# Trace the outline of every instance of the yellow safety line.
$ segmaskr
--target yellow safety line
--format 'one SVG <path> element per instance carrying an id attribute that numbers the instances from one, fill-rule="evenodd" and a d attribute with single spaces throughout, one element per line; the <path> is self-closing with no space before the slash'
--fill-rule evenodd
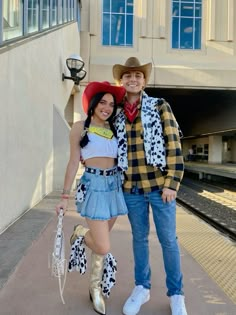
<path id="1" fill-rule="evenodd" d="M 230 200 L 224 197 L 218 195 L 214 193 L 209 192 L 209 191 L 204 190 L 200 193 L 197 194 L 207 198 L 208 199 L 212 200 L 218 203 L 228 207 L 234 210 L 236 210 L 236 201 Z"/>
<path id="2" fill-rule="evenodd" d="M 232 301 L 236 305 L 236 244 L 221 235 L 214 229 L 210 227 L 199 219 L 185 212 L 182 208 L 178 207 L 177 212 L 177 231 L 179 242 L 203 268 L 207 273 L 218 285 Z"/>

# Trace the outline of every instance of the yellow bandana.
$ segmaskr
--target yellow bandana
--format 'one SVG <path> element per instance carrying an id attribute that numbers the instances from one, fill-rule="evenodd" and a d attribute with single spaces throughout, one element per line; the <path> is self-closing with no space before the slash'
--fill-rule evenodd
<path id="1" fill-rule="evenodd" d="M 89 128 L 89 132 L 93 133 L 108 139 L 112 139 L 113 135 L 113 132 L 109 129 L 104 128 L 95 126 L 90 126 Z"/>

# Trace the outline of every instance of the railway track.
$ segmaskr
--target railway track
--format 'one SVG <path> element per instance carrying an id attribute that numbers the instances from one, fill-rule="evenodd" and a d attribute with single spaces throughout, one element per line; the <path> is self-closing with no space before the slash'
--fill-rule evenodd
<path id="1" fill-rule="evenodd" d="M 236 190 L 228 187 L 207 183 L 187 178 L 184 178 L 177 196 L 177 203 L 205 221 L 209 224 L 215 228 L 221 233 L 228 237 L 232 240 L 236 241 Z"/>

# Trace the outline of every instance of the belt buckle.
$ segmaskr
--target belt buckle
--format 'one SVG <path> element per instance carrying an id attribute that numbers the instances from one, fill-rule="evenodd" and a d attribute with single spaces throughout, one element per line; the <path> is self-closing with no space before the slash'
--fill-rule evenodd
<path id="1" fill-rule="evenodd" d="M 103 171 L 103 176 L 107 177 L 108 175 L 108 171 L 106 170 Z"/>

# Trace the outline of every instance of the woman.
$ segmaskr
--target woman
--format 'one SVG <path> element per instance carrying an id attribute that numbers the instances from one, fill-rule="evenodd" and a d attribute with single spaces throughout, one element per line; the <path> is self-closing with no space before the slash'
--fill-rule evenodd
<path id="1" fill-rule="evenodd" d="M 94 310 L 100 314 L 105 314 L 105 305 L 101 290 L 101 281 L 103 269 L 104 256 L 110 251 L 110 239 L 109 234 L 116 220 L 118 215 L 122 215 L 127 214 L 127 208 L 123 196 L 121 184 L 121 178 L 116 165 L 118 147 L 115 129 L 112 122 L 117 109 L 117 103 L 121 102 L 125 93 L 125 88 L 112 86 L 107 82 L 92 82 L 87 85 L 84 91 L 82 98 L 83 108 L 88 118 L 84 121 L 79 121 L 74 124 L 71 130 L 70 137 L 70 158 L 67 167 L 64 182 L 64 187 L 60 202 L 56 207 L 57 215 L 62 207 L 64 214 L 67 208 L 70 190 L 79 166 L 80 158 L 84 161 L 85 171 L 80 180 L 77 191 L 76 200 L 77 210 L 83 218 L 85 217 L 89 230 L 81 225 L 76 225 L 70 240 L 72 245 L 79 237 L 84 237 L 84 242 L 92 250 L 91 263 L 91 271 L 89 293 L 93 304 Z"/>

